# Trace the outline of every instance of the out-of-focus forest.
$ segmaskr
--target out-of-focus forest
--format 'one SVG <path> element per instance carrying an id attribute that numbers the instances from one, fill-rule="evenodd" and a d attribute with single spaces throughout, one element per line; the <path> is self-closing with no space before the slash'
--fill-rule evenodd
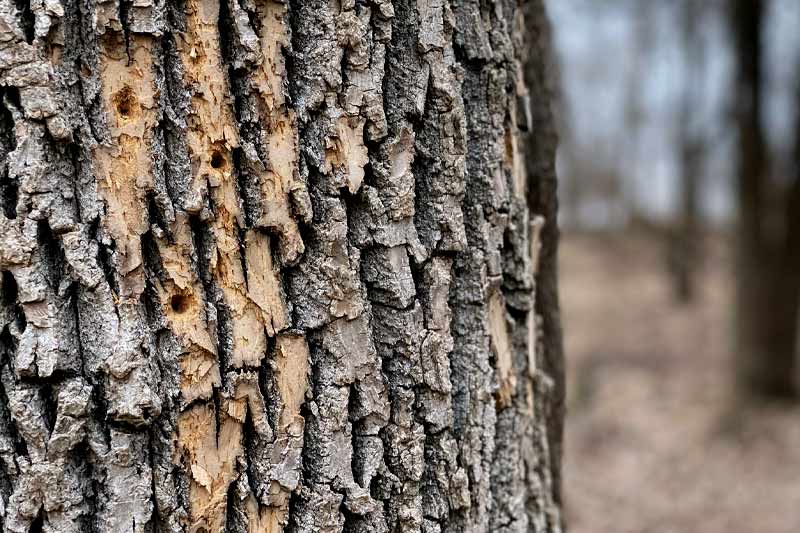
<path id="1" fill-rule="evenodd" d="M 796 0 L 549 0 L 558 77 L 559 171 L 562 236 L 560 258 L 561 291 L 568 371 L 568 413 L 566 426 L 564 500 L 571 533 L 630 532 L 776 533 L 800 531 L 800 409 L 797 405 L 797 337 L 800 266 L 800 3 Z"/>

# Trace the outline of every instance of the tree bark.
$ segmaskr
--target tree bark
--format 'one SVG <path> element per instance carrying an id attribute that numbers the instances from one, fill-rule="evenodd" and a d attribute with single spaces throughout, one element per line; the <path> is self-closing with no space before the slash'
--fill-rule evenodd
<path id="1" fill-rule="evenodd" d="M 561 531 L 559 484 L 563 378 L 555 260 L 557 242 L 553 131 L 547 68 L 548 41 L 542 1 L 397 0 L 393 1 L 153 0 L 0 0 L 0 151 L 0 271 L 0 525 L 7 532 L 372 532 Z"/>
<path id="2" fill-rule="evenodd" d="M 737 232 L 736 313 L 737 348 L 736 377 L 740 390 L 745 396 L 797 396 L 796 359 L 798 298 L 800 287 L 797 271 L 797 224 L 793 193 L 770 180 L 770 164 L 762 123 L 762 54 L 764 7 L 762 0 L 733 0 L 731 8 L 737 75 L 735 88 L 736 122 L 738 132 L 737 191 L 739 214 L 739 227 Z"/>

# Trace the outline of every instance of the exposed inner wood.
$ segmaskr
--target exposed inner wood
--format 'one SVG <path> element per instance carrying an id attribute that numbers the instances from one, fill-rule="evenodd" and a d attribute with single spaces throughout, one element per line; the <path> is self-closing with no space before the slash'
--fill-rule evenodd
<path id="1" fill-rule="evenodd" d="M 509 403 L 517 382 L 517 374 L 514 367 L 510 334 L 507 321 L 505 303 L 501 293 L 496 292 L 490 296 L 488 308 L 491 344 L 495 359 L 497 377 L 499 384 L 498 398 L 502 406 Z"/>
<path id="2" fill-rule="evenodd" d="M 157 102 L 153 60 L 153 40 L 148 36 L 135 36 L 129 44 L 127 53 L 120 33 L 110 33 L 100 39 L 99 69 L 104 81 L 101 96 L 105 106 L 111 140 L 108 145 L 99 145 L 94 152 L 94 164 L 98 177 L 98 185 L 106 203 L 108 214 L 105 221 L 109 233 L 115 240 L 121 277 L 120 297 L 124 299 L 138 299 L 144 290 L 144 273 L 142 261 L 141 237 L 149 228 L 145 196 L 153 187 L 152 168 L 149 147 L 157 120 L 155 110 Z"/>
<path id="3" fill-rule="evenodd" d="M 321 169 L 325 172 L 338 171 L 343 174 L 346 186 L 351 193 L 355 193 L 361 186 L 364 176 L 364 165 L 369 161 L 366 147 L 363 142 L 363 133 L 364 121 L 347 117 L 342 117 L 338 120 L 336 134 L 330 138 L 325 153 L 325 166 Z"/>
<path id="4" fill-rule="evenodd" d="M 256 0 L 256 6 L 261 27 L 256 28 L 263 57 L 258 66 L 252 73 L 252 84 L 258 97 L 260 117 L 266 128 L 266 143 L 269 159 L 265 169 L 259 175 L 262 192 L 262 214 L 256 222 L 256 226 L 276 232 L 280 237 L 280 247 L 285 263 L 295 262 L 304 251 L 304 246 L 292 213 L 291 199 L 307 196 L 304 183 L 298 179 L 297 123 L 294 113 L 287 104 L 285 96 L 286 67 L 283 50 L 289 47 L 289 34 L 286 21 L 287 4 L 269 0 Z"/>

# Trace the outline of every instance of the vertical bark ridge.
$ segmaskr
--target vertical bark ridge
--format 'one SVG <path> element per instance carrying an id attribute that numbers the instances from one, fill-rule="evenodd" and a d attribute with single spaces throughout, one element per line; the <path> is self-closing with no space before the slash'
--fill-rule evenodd
<path id="1" fill-rule="evenodd" d="M 74 92 L 68 84 L 75 52 L 64 47 L 72 36 L 64 32 L 65 22 L 75 22 L 74 5 L 69 13 L 60 5 L 29 4 L 21 10 L 8 1 L 1 6 L 3 20 L 0 83 L 3 87 L 3 115 L 14 123 L 13 130 L 4 130 L 4 182 L 11 184 L 4 195 L 4 213 L 0 217 L 0 268 L 3 272 L 3 359 L 0 374 L 4 396 L 3 439 L 3 528 L 7 531 L 27 531 L 37 519 L 47 530 L 79 531 L 92 510 L 79 489 L 85 478 L 85 461 L 80 444 L 86 436 L 91 388 L 86 377 L 84 349 L 78 337 L 77 299 L 81 296 L 82 287 L 94 287 L 103 279 L 99 269 L 84 261 L 88 256 L 87 229 L 76 201 L 74 152 L 66 145 L 72 138 L 69 105 Z"/>
<path id="2" fill-rule="evenodd" d="M 311 350 L 312 376 L 304 454 L 304 483 L 294 505 L 292 531 L 384 531 L 386 527 L 383 506 L 372 490 L 376 474 L 383 470 L 383 446 L 378 434 L 387 422 L 388 408 L 381 366 L 371 334 L 372 311 L 360 275 L 361 252 L 350 236 L 351 206 L 365 179 L 369 151 L 364 143 L 384 137 L 386 128 L 381 101 L 383 66 L 383 51 L 390 6 L 384 1 L 368 5 L 347 1 L 314 1 L 299 3 L 290 13 L 293 33 L 292 94 L 300 130 L 300 172 L 307 177 L 314 213 L 313 223 L 307 230 L 306 253 L 288 279 L 296 324 L 308 332 Z"/>
<path id="3" fill-rule="evenodd" d="M 452 16 L 446 3 L 396 2 L 392 26 L 392 39 L 388 46 L 384 102 L 389 128 L 389 137 L 371 151 L 371 178 L 361 193 L 359 238 L 366 250 L 362 278 L 366 281 L 375 311 L 374 333 L 389 385 L 392 413 L 383 437 L 388 471 L 383 480 L 390 531 L 439 531 L 447 520 L 449 509 L 468 505 L 465 470 L 456 464 L 449 358 L 453 346 L 447 297 L 451 281 L 452 254 L 466 247 L 460 206 L 464 181 L 464 112 L 450 40 L 452 33 Z"/>

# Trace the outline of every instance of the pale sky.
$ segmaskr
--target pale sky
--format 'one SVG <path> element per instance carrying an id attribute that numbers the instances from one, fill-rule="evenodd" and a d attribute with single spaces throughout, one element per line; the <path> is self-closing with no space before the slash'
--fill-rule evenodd
<path id="1" fill-rule="evenodd" d="M 651 3 L 647 20 L 637 33 L 635 0 L 547 0 L 553 25 L 556 51 L 560 66 L 570 133 L 562 138 L 574 140 L 574 148 L 580 157 L 598 165 L 612 166 L 625 176 L 627 200 L 656 218 L 668 217 L 676 206 L 677 174 L 675 141 L 680 97 L 685 78 L 681 42 L 682 15 L 676 8 L 681 2 L 657 0 L 639 0 Z M 702 197 L 705 211 L 715 219 L 730 214 L 732 134 L 724 121 L 728 106 L 727 94 L 732 68 L 724 19 L 721 12 L 712 8 L 700 20 L 700 30 L 706 49 L 705 67 L 698 73 L 702 102 L 692 123 L 711 139 Z M 798 85 L 793 81 L 800 63 L 797 52 L 800 47 L 800 0 L 772 0 L 767 20 L 767 95 L 765 105 L 765 125 L 774 150 L 792 142 L 794 123 L 794 98 Z M 634 72 L 639 72 L 641 123 L 638 134 L 627 125 L 625 120 Z M 568 173 L 562 164 L 562 175 Z"/>

